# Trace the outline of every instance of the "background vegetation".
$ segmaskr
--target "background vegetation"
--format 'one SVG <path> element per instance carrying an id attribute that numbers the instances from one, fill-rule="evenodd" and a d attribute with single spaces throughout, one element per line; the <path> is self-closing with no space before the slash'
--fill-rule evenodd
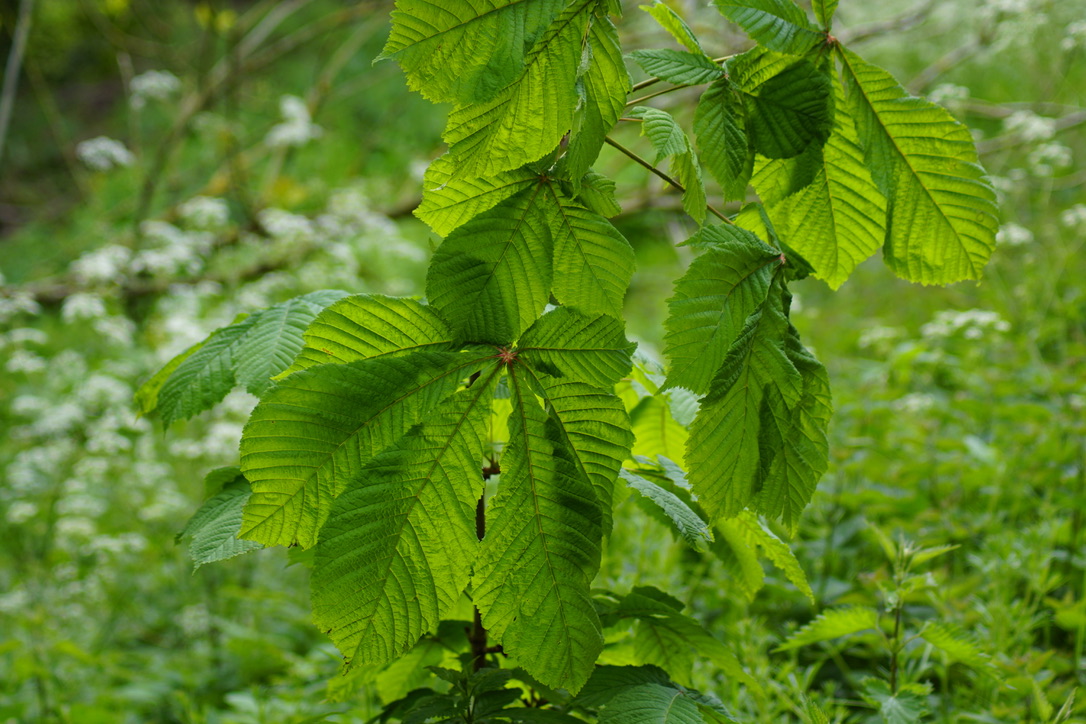
<path id="1" fill-rule="evenodd" d="M 238 314 L 319 288 L 418 294 L 434 237 L 409 214 L 419 197 L 422 168 L 441 151 L 441 120 L 427 102 L 408 93 L 394 64 L 370 65 L 387 33 L 388 2 L 153 2 L 149 0 L 51 0 L 34 4 L 22 72 L 0 160 L 0 531 L 0 722 L 355 722 L 432 677 L 421 667 L 442 662 L 448 653 L 424 643 L 390 669 L 338 676 L 339 654 L 307 620 L 305 561 L 279 549 L 198 569 L 173 539 L 203 497 L 203 471 L 234 462 L 241 425 L 256 399 L 244 393 L 167 435 L 136 414 L 133 391 L 158 365 Z M 812 585 L 815 605 L 776 571 L 686 549 L 630 499 L 619 507 L 600 582 L 612 588 L 654 584 L 680 594 L 689 611 L 734 649 L 761 689 L 730 680 L 707 661 L 692 662 L 694 680 L 723 699 L 743 721 L 807 721 L 807 698 L 838 722 L 866 722 L 873 716 L 871 678 L 895 676 L 916 687 L 936 722 L 1086 721 L 1086 705 L 1071 698 L 1086 676 L 1086 263 L 1081 252 L 1086 238 L 1086 0 L 956 0 L 937 3 L 842 0 L 837 23 L 869 57 L 976 128 L 981 155 L 1003 198 L 1001 241 L 983 283 L 924 289 L 897 282 L 877 260 L 867 264 L 836 294 L 814 279 L 799 286 L 797 326 L 830 370 L 836 395 L 829 469 L 792 545 Z M 665 299 L 688 256 L 674 244 L 694 230 L 675 193 L 607 148 L 599 166 L 626 191 L 618 223 L 637 250 L 639 271 L 626 304 L 631 330 L 650 358 L 658 353 Z M 879 613 L 884 630 L 777 649 L 823 610 L 848 606 Z M 716 57 L 745 48 L 744 37 L 699 3 L 674 2 Z M 670 47 L 669 40 L 629 1 L 620 29 L 642 46 Z M 951 656 L 914 634 L 946 629 L 974 642 Z M 16 33 L 19 2 L 0 2 L 4 58 Z M 679 117 L 693 113 L 691 98 L 676 92 L 658 100 Z M 645 149 L 635 129 L 621 129 L 623 144 Z"/>

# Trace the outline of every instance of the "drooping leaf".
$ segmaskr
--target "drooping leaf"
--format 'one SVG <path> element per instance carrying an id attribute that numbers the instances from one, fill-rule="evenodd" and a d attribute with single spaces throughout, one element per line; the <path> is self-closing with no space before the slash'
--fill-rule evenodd
<path id="1" fill-rule="evenodd" d="M 394 444 L 431 409 L 454 392 L 464 378 L 477 369 L 491 350 L 469 354 L 421 351 L 401 357 L 380 357 L 339 365 L 320 365 L 294 374 L 277 383 L 254 410 L 241 440 L 241 469 L 252 485 L 253 494 L 245 508 L 241 536 L 267 544 L 313 546 L 334 500 L 376 455 Z"/>
<path id="2" fill-rule="evenodd" d="M 629 457 L 633 439 L 629 419 L 619 399 L 611 393 L 581 382 L 537 377 L 538 389 L 548 406 L 551 428 L 570 454 L 570 462 L 575 473 L 592 486 L 601 512 L 601 530 L 606 537 L 611 533 L 615 481 L 623 461 Z"/>
<path id="3" fill-rule="evenodd" d="M 333 290 L 313 293 L 276 305 L 254 315 L 255 323 L 241 341 L 235 354 L 237 383 L 245 387 L 250 393 L 259 395 L 267 388 L 271 378 L 290 366 L 295 357 L 303 347 L 303 335 L 310 324 L 324 308 L 347 296 L 345 292 Z"/>
<path id="4" fill-rule="evenodd" d="M 767 203 L 766 210 L 778 235 L 813 266 L 816 274 L 836 290 L 858 265 L 879 249 L 885 234 L 886 202 L 865 166 L 863 152 L 851 117 L 841 111 L 836 115 L 834 130 L 820 154 L 803 153 L 798 159 L 813 158 L 813 175 L 805 168 L 794 169 L 793 159 L 772 161 L 761 164 L 754 178 L 754 184 Z M 767 198 L 766 191 L 777 185 L 790 191 L 788 179 L 800 175 L 802 189 L 775 199 Z M 838 107 L 844 107 L 844 98 L 842 84 L 834 80 Z"/>
<path id="5" fill-rule="evenodd" d="M 685 21 L 668 5 L 660 0 L 654 0 L 653 4 L 638 6 L 654 18 L 660 26 L 666 30 L 682 45 L 694 53 L 705 55 L 697 39 Z"/>
<path id="6" fill-rule="evenodd" d="M 857 605 L 825 611 L 782 643 L 775 651 L 783 651 L 797 648 L 822 641 L 830 640 L 867 630 L 874 630 L 878 628 L 878 613 L 872 608 Z"/>
<path id="7" fill-rule="evenodd" d="M 489 633 L 533 676 L 546 685 L 577 692 L 587 680 L 603 644 L 600 623 L 590 596 L 590 583 L 598 569 L 601 555 L 601 514 L 594 490 L 575 470 L 572 455 L 536 398 L 523 372 L 512 366 L 508 377 L 513 400 L 509 439 L 501 458 L 502 473 L 498 491 L 487 507 L 487 528 L 473 579 L 474 599 Z"/>
<path id="8" fill-rule="evenodd" d="M 483 491 L 481 464 L 490 400 L 499 367 L 495 366 L 470 387 L 445 400 L 393 448 L 377 456 L 336 500 L 320 533 L 311 583 L 314 622 L 331 636 L 351 665 L 387 663 L 411 647 L 426 632 L 432 630 L 456 603 L 469 580 L 478 545 L 476 534 L 476 504 Z"/>
<path id="9" fill-rule="evenodd" d="M 828 70 L 817 66 L 809 60 L 776 53 L 757 47 L 728 62 L 727 67 L 734 82 L 743 92 L 747 110 L 747 131 L 755 151 L 769 158 L 789 158 L 800 154 L 812 144 L 821 146 L 828 138 L 833 128 L 833 91 Z"/>
<path id="10" fill-rule="evenodd" d="M 622 691 L 647 684 L 657 684 L 666 686 L 671 684 L 667 672 L 656 666 L 624 666 L 602 665 L 597 667 L 576 700 L 577 704 L 594 708 L 604 706 Z"/>
<path id="11" fill-rule="evenodd" d="M 676 421 L 668 404 L 659 394 L 643 398 L 630 412 L 632 428 L 636 439 L 633 450 L 635 454 L 650 457 L 661 455 L 677 460 L 683 460 L 689 434 L 686 428 Z"/>
<path id="12" fill-rule="evenodd" d="M 611 218 L 619 214 L 622 210 L 615 197 L 615 182 L 602 174 L 592 171 L 582 177 L 576 200 L 592 211 L 606 218 Z"/>
<path id="13" fill-rule="evenodd" d="M 522 336 L 518 345 L 518 356 L 536 369 L 554 377 L 582 381 L 608 390 L 632 368 L 631 354 L 635 346 L 626 339 L 622 322 L 611 316 L 589 316 L 578 310 L 567 307 L 558 307 L 541 316 Z"/>
<path id="14" fill-rule="evenodd" d="M 586 312 L 621 317 L 624 298 L 635 268 L 635 254 L 629 243 L 607 219 L 587 209 L 567 197 L 553 184 L 548 184 L 541 192 L 540 203 L 549 220 L 553 244 L 553 294 L 561 303 L 578 307 Z"/>
<path id="15" fill-rule="evenodd" d="M 305 345 L 295 358 L 293 363 L 280 377 L 321 364 L 343 364 L 381 356 L 400 356 L 421 350 L 446 351 L 451 348 L 453 334 L 448 325 L 431 308 L 411 299 L 389 297 L 381 295 L 356 295 L 342 299 L 323 310 L 312 322 L 304 333 Z"/>
<path id="16" fill-rule="evenodd" d="M 194 570 L 205 564 L 228 559 L 262 547 L 260 543 L 237 539 L 242 519 L 242 510 L 251 493 L 249 485 L 236 467 L 227 470 L 233 473 L 231 481 L 222 486 L 221 490 L 207 500 L 190 519 L 178 538 L 189 538 L 189 554 L 194 563 Z M 221 474 L 225 471 L 214 471 Z"/>
<path id="17" fill-rule="evenodd" d="M 423 178 L 423 200 L 413 213 L 432 228 L 435 233 L 445 237 L 463 223 L 538 182 L 538 174 L 525 167 L 505 171 L 498 174 L 472 178 L 454 177 L 455 161 L 447 154 L 435 159 L 428 167 Z"/>
<path id="18" fill-rule="evenodd" d="M 670 170 L 684 190 L 683 195 L 684 210 L 700 224 L 704 222 L 706 211 L 706 196 L 700 168 L 692 146 L 684 131 L 669 113 L 659 109 L 639 106 L 630 111 L 629 116 L 642 119 L 642 133 L 650 139 L 656 152 L 656 163 L 666 157 L 671 157 Z"/>
<path id="19" fill-rule="evenodd" d="M 688 505 L 672 492 L 628 470 L 622 470 L 620 474 L 628 486 L 636 491 L 660 510 L 683 539 L 696 550 L 701 550 L 712 541 L 712 534 L 707 523 L 698 516 Z"/>
<path id="20" fill-rule="evenodd" d="M 630 78 L 626 69 L 616 28 L 606 16 L 592 16 L 588 36 L 587 49 L 590 57 L 587 68 L 579 80 L 583 95 L 575 115 L 568 146 L 562 161 L 565 172 L 573 179 L 580 179 L 594 163 L 607 135 L 623 112 L 630 87 Z"/>
<path id="21" fill-rule="evenodd" d="M 848 111 L 853 119 L 874 181 L 887 199 L 888 216 L 883 250 L 886 263 L 899 277 L 926 284 L 943 284 L 979 277 L 992 251 L 998 224 L 994 190 L 979 163 L 969 130 L 944 109 L 924 99 L 910 96 L 890 74 L 847 50 L 838 49 L 848 92 Z"/>
<path id="22" fill-rule="evenodd" d="M 582 56 L 582 44 L 587 38 L 589 22 L 597 0 L 574 0 L 548 26 L 525 57 L 522 68 L 515 78 L 485 102 L 460 103 L 450 112 L 444 136 L 456 165 L 455 175 L 464 177 L 491 176 L 537 160 L 556 148 L 563 135 L 573 127 L 573 110 L 577 103 L 576 80 Z"/>
<path id="23" fill-rule="evenodd" d="M 727 77 L 714 82 L 701 96 L 694 116 L 694 128 L 701 159 L 721 186 L 726 200 L 743 199 L 753 169 L 754 151 L 748 134 L 746 105 L 740 90 Z"/>
<path id="24" fill-rule="evenodd" d="M 741 27 L 760 44 L 775 51 L 795 55 L 802 55 L 826 40 L 825 36 L 812 25 L 803 11 L 790 0 L 713 0 L 720 12 Z"/>
<path id="25" fill-rule="evenodd" d="M 929 622 L 920 633 L 921 638 L 940 649 L 950 659 L 964 664 L 982 673 L 992 676 L 996 676 L 995 669 L 988 655 L 984 653 L 980 646 L 977 642 L 968 637 L 951 625 L 938 622 Z"/>
<path id="26" fill-rule="evenodd" d="M 392 15 L 392 27 L 389 38 L 379 59 L 394 58 L 405 72 L 409 87 L 433 102 L 484 100 L 523 73 L 525 52 L 563 6 L 562 0 L 459 0 L 454 3 L 436 3 L 431 0 L 398 0 Z"/>
<path id="27" fill-rule="evenodd" d="M 429 268 L 426 287 L 430 304 L 449 322 L 460 340 L 509 344 L 537 317 L 548 301 L 551 287 L 552 247 L 550 227 L 538 204 L 541 188 L 535 187 L 521 192 L 459 227 L 447 237 L 434 255 Z"/>
<path id="28" fill-rule="evenodd" d="M 788 580 L 814 604 L 815 598 L 803 569 L 790 548 L 767 528 L 753 513 L 746 511 L 731 519 L 718 522 L 717 526 L 737 556 L 753 555 L 756 547 L 783 573 Z M 762 575 L 752 576 L 745 581 L 751 585 L 747 597 L 751 599 L 762 584 Z M 757 572 L 761 575 L 761 566 L 759 562 Z"/>
<path id="29" fill-rule="evenodd" d="M 686 273 L 676 284 L 675 295 L 668 301 L 670 313 L 665 325 L 664 353 L 671 365 L 666 387 L 681 386 L 699 394 L 708 393 L 710 383 L 751 314 L 765 301 L 774 270 L 780 266 L 779 254 L 748 232 L 732 226 L 711 226 L 703 228 L 694 238 L 709 247 L 703 255 L 695 259 Z"/>
<path id="30" fill-rule="evenodd" d="M 765 582 L 765 572 L 755 546 L 744 535 L 744 528 L 735 522 L 739 518 L 719 521 L 715 525 L 716 536 L 712 548 L 717 557 L 721 560 L 736 587 L 748 601 L 753 601 Z"/>
<path id="31" fill-rule="evenodd" d="M 158 409 L 159 394 L 163 386 L 176 369 L 189 357 L 201 348 L 206 339 L 192 345 L 174 357 L 165 365 L 140 386 L 134 396 L 134 400 L 141 415 L 147 415 Z"/>
<path id="32" fill-rule="evenodd" d="M 725 73 L 721 67 L 703 54 L 671 49 L 634 50 L 630 55 L 645 72 L 652 76 L 676 85 L 694 85 L 710 83 L 723 77 Z"/>

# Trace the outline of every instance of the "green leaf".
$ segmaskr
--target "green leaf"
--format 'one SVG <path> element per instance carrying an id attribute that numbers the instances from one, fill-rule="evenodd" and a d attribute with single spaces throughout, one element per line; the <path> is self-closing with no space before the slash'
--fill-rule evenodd
<path id="1" fill-rule="evenodd" d="M 552 429 L 569 453 L 572 465 L 582 482 L 588 482 L 594 491 L 601 513 L 601 528 L 603 535 L 609 536 L 611 532 L 614 485 L 623 461 L 628 458 L 633 440 L 629 419 L 621 401 L 615 395 L 579 381 L 567 381 L 536 377 L 540 392 L 547 405 Z"/>
<path id="2" fill-rule="evenodd" d="M 944 652 L 951 660 L 962 663 L 982 673 L 992 676 L 996 676 L 994 667 L 991 662 L 989 657 L 974 640 L 966 637 L 954 626 L 937 622 L 927 623 L 920 634 L 921 638 Z"/>
<path id="3" fill-rule="evenodd" d="M 454 177 L 456 163 L 448 153 L 432 161 L 427 169 L 423 181 L 423 201 L 413 213 L 432 228 L 435 233 L 445 236 L 464 223 L 508 198 L 538 183 L 539 175 L 526 167 L 505 171 L 498 174 L 474 178 Z"/>
<path id="4" fill-rule="evenodd" d="M 601 174 L 591 171 L 581 179 L 579 190 L 577 194 L 577 200 L 590 210 L 607 218 L 611 218 L 620 214 L 622 210 L 615 197 L 615 190 L 616 186 L 614 181 Z"/>
<path id="5" fill-rule="evenodd" d="M 568 146 L 562 161 L 564 172 L 574 179 L 580 179 L 596 160 L 606 137 L 624 111 L 631 84 L 624 62 L 617 30 L 606 16 L 593 16 L 589 30 L 587 48 L 590 58 L 587 68 L 578 82 L 584 94 L 574 118 Z"/>
<path id="6" fill-rule="evenodd" d="M 755 544 L 746 538 L 744 526 L 738 523 L 738 518 L 718 521 L 715 528 L 716 536 L 712 550 L 722 562 L 739 590 L 748 601 L 753 601 L 758 593 L 764 586 L 765 574 L 762 563 L 758 557 Z"/>
<path id="7" fill-rule="evenodd" d="M 430 0 L 397 0 L 396 9 L 392 14 L 392 28 L 384 50 L 377 59 L 394 58 L 405 72 L 409 87 L 433 102 L 483 100 L 515 79 L 524 69 L 524 51 L 547 26 L 564 4 L 562 0 L 459 0 L 454 3 L 435 3 Z"/>
<path id="8" fill-rule="evenodd" d="M 401 357 L 380 357 L 339 365 L 322 365 L 295 373 L 273 387 L 253 412 L 243 434 L 241 444 L 241 468 L 254 490 L 245 510 L 241 536 L 270 545 L 313 545 L 336 497 L 357 477 L 377 454 L 393 445 L 486 360 L 477 349 L 475 355 L 421 351 Z"/>
<path id="9" fill-rule="evenodd" d="M 476 504 L 483 491 L 481 467 L 489 406 L 499 368 L 495 365 L 485 378 L 442 402 L 393 448 L 377 456 L 337 499 L 320 533 L 311 583 L 314 623 L 329 634 L 351 665 L 387 663 L 409 649 L 425 633 L 432 630 L 457 602 L 468 582 L 478 546 L 476 534 Z"/>
<path id="10" fill-rule="evenodd" d="M 668 302 L 670 313 L 665 325 L 664 353 L 671 365 L 666 387 L 684 387 L 698 394 L 706 394 L 714 376 L 752 313 L 765 302 L 773 272 L 780 266 L 779 254 L 747 231 L 731 226 L 712 226 L 703 228 L 692 240 L 709 247 L 705 253 L 694 260 L 684 276 L 677 282 L 674 295 Z"/>
<path id="11" fill-rule="evenodd" d="M 148 415 L 158 408 L 160 390 L 173 373 L 182 363 L 196 352 L 205 344 L 206 340 L 202 340 L 177 355 L 139 387 L 134 397 L 140 415 Z"/>
<path id="12" fill-rule="evenodd" d="M 784 440 L 772 440 L 772 445 L 766 445 L 763 431 L 771 428 L 762 421 L 768 415 L 788 418 L 791 410 L 801 399 L 803 379 L 784 350 L 788 324 L 778 291 L 774 291 L 762 307 L 750 315 L 744 328 L 729 350 L 692 425 L 686 456 L 693 489 L 711 521 L 734 516 L 754 501 L 764 485 L 770 482 L 765 466 L 771 460 L 779 460 L 788 445 Z"/>
<path id="13" fill-rule="evenodd" d="M 630 412 L 632 427 L 636 440 L 633 450 L 635 454 L 650 457 L 660 455 L 677 460 L 683 460 L 689 434 L 686 428 L 676 421 L 669 405 L 662 396 L 648 396 L 641 400 Z"/>
<path id="14" fill-rule="evenodd" d="M 815 598 L 803 569 L 790 548 L 767 528 L 754 514 L 748 511 L 741 513 L 733 519 L 718 522 L 718 527 L 722 532 L 727 531 L 727 540 L 736 548 L 736 542 L 752 552 L 756 545 L 763 553 L 785 576 L 788 580 L 814 604 Z M 755 590 L 761 586 L 760 578 Z"/>
<path id="15" fill-rule="evenodd" d="M 689 506 L 673 493 L 658 485 L 627 470 L 623 470 L 619 473 L 629 487 L 637 491 L 640 495 L 658 508 L 671 523 L 674 528 L 689 545 L 697 550 L 703 550 L 713 537 L 708 525 Z"/>
<path id="16" fill-rule="evenodd" d="M 929 712 L 926 701 L 926 696 L 929 692 L 929 688 L 919 685 L 902 685 L 896 693 L 892 693 L 887 682 L 872 678 L 863 679 L 864 697 L 878 708 L 880 716 L 885 724 L 916 724 L 926 718 Z"/>
<path id="17" fill-rule="evenodd" d="M 576 309 L 565 307 L 557 307 L 539 318 L 523 335 L 518 344 L 518 357 L 536 369 L 554 377 L 583 381 L 600 388 L 609 389 L 620 379 L 630 372 L 632 365 L 631 354 L 635 346 L 626 339 L 622 322 L 611 316 L 590 316 Z"/>
<path id="18" fill-rule="evenodd" d="M 169 426 L 174 421 L 188 418 L 212 407 L 223 399 L 236 384 L 234 355 L 238 347 L 238 343 L 257 321 L 251 316 L 212 333 L 203 344 L 180 362 L 160 388 L 157 398 L 157 409 L 165 426 Z"/>
<path id="19" fill-rule="evenodd" d="M 684 695 L 683 691 L 673 686 L 651 683 L 628 688 L 614 696 L 600 713 L 599 720 L 600 724 L 645 724 L 649 722 L 664 724 L 703 724 L 703 719 L 696 704 Z"/>
<path id="20" fill-rule="evenodd" d="M 189 554 L 194 563 L 194 571 L 207 563 L 228 559 L 264 547 L 259 543 L 238 539 L 237 535 L 241 525 L 243 508 L 251 493 L 248 483 L 237 468 L 232 468 L 233 480 L 222 487 L 221 491 L 205 501 L 190 519 L 178 538 L 189 537 Z"/>
<path id="21" fill-rule="evenodd" d="M 676 121 L 665 111 L 649 107 L 638 106 L 630 111 L 629 116 L 642 119 L 642 133 L 650 139 L 656 152 L 656 163 L 666 157 L 671 157 L 670 170 L 684 190 L 683 197 L 684 210 L 701 225 L 704 221 L 706 213 L 706 198 L 700 167 L 697 162 L 692 145 L 686 135 Z"/>
<path id="22" fill-rule="evenodd" d="M 235 354 L 237 383 L 244 386 L 250 393 L 260 395 L 268 386 L 271 378 L 290 366 L 292 361 L 303 347 L 303 334 L 318 314 L 325 308 L 346 296 L 345 292 L 333 290 L 312 293 L 274 306 L 253 316 L 255 323 L 241 341 Z"/>
<path id="23" fill-rule="evenodd" d="M 426 288 L 430 303 L 451 325 L 460 340 L 509 344 L 537 317 L 548 301 L 551 287 L 552 246 L 549 222 L 540 211 L 538 202 L 542 191 L 538 186 L 519 193 L 461 226 L 448 236 L 434 255 L 429 268 Z"/>
<path id="24" fill-rule="evenodd" d="M 757 47 L 728 62 L 727 67 L 732 79 L 743 91 L 747 109 L 747 131 L 755 151 L 769 158 L 789 158 L 800 154 L 812 144 L 822 146 L 833 130 L 833 92 L 829 73 L 806 59 L 798 59 Z"/>
<path id="25" fill-rule="evenodd" d="M 621 317 L 624 298 L 635 268 L 635 254 L 629 243 L 607 219 L 583 207 L 559 192 L 554 184 L 547 184 L 541 195 L 540 203 L 548 217 L 553 241 L 553 294 L 561 303 L 578 307 L 586 312 Z"/>
<path id="26" fill-rule="evenodd" d="M 665 671 L 655 666 L 625 666 L 601 665 L 596 668 L 591 677 L 575 701 L 577 705 L 595 708 L 604 706 L 616 696 L 629 689 L 648 684 L 671 685 L 671 681 Z"/>
<path id="27" fill-rule="evenodd" d="M 556 422 L 540 407 L 525 375 L 512 365 L 508 377 L 513 400 L 509 440 L 502 454 L 500 486 L 487 508 L 487 527 L 473 579 L 474 598 L 489 634 L 533 676 L 547 686 L 576 692 L 584 685 L 603 646 L 600 623 L 590 596 L 590 584 L 598 569 L 601 555 L 601 514 L 594 490 L 575 469 L 571 454 L 555 428 Z"/>
<path id="28" fill-rule="evenodd" d="M 825 36 L 812 25 L 803 11 L 790 0 L 713 0 L 721 13 L 744 29 L 759 44 L 776 51 L 793 55 L 802 55 L 825 41 Z"/>
<path id="29" fill-rule="evenodd" d="M 516 722 L 520 724 L 584 724 L 582 720 L 552 709 L 546 709 L 523 707 L 511 707 L 490 715 L 491 719 Z"/>
<path id="30" fill-rule="evenodd" d="M 993 249 L 998 226 L 995 193 L 978 160 L 969 130 L 942 107 L 909 95 L 890 74 L 842 48 L 839 52 L 848 91 L 848 111 L 854 120 L 872 177 L 887 199 L 888 216 L 883 252 L 887 264 L 901 278 L 926 284 L 944 284 L 979 277 Z"/>
<path id="31" fill-rule="evenodd" d="M 702 94 L 695 112 L 694 127 L 701 159 L 720 184 L 726 200 L 742 200 L 753 170 L 754 151 L 748 135 L 746 105 L 740 90 L 727 77 L 716 81 Z"/>
<path id="32" fill-rule="evenodd" d="M 830 30 L 835 12 L 838 5 L 838 0 L 812 0 L 812 8 L 818 21 L 826 32 Z"/>
<path id="33" fill-rule="evenodd" d="M 799 648 L 814 643 L 834 639 L 867 630 L 878 630 L 878 615 L 874 609 L 858 605 L 825 611 L 793 635 L 785 642 L 774 650 L 778 652 Z"/>
<path id="34" fill-rule="evenodd" d="M 671 49 L 651 49 L 647 50 L 636 50 L 629 54 L 645 72 L 652 76 L 676 85 L 696 85 L 713 82 L 724 77 L 725 73 L 719 65 L 702 53 L 695 53 Z"/>
<path id="35" fill-rule="evenodd" d="M 657 23 L 671 34 L 675 40 L 692 52 L 705 55 L 699 42 L 683 19 L 669 6 L 660 0 L 654 0 L 653 5 L 644 5 L 638 6 L 655 19 Z"/>
<path id="36" fill-rule="evenodd" d="M 321 364 L 342 364 L 383 356 L 400 356 L 421 350 L 446 351 L 451 348 L 453 334 L 448 325 L 430 308 L 412 299 L 389 297 L 381 295 L 356 295 L 342 299 L 324 310 L 314 319 L 304 334 L 305 346 L 298 354 L 293 363 L 280 377 Z"/>
<path id="37" fill-rule="evenodd" d="M 813 175 L 808 179 L 806 169 L 795 169 L 792 160 L 769 161 L 761 164 L 754 178 L 754 184 L 767 203 L 766 210 L 779 237 L 802 255 L 814 267 L 816 275 L 835 289 L 843 283 L 859 263 L 871 256 L 879 247 L 885 234 L 886 202 L 865 166 L 863 152 L 851 117 L 840 111 L 836 116 L 834 130 L 819 156 L 814 154 Z M 787 187 L 789 178 L 798 175 L 802 178 L 802 189 L 772 201 L 763 190 L 774 187 Z M 844 107 L 843 87 L 835 80 L 838 107 Z M 804 159 L 812 154 L 806 153 L 797 158 Z"/>
<path id="38" fill-rule="evenodd" d="M 455 175 L 465 177 L 492 176 L 540 159 L 554 149 L 562 138 L 573 126 L 573 111 L 577 102 L 576 82 L 582 55 L 582 43 L 586 42 L 588 25 L 597 0 L 574 0 L 549 26 L 525 57 L 523 67 L 515 79 L 502 87 L 494 97 L 484 102 L 459 103 L 450 113 L 444 136 L 456 165 Z"/>

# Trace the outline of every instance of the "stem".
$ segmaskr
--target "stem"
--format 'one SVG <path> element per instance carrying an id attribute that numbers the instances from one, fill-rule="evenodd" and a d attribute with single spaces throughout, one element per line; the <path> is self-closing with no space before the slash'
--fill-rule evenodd
<path id="1" fill-rule="evenodd" d="M 7 133 L 13 110 L 18 83 L 19 75 L 26 48 L 32 17 L 33 0 L 20 0 L 14 33 L 4 75 L 2 91 L 0 95 L 0 160 L 2 157 Z"/>
<path id="2" fill-rule="evenodd" d="M 473 666 L 473 671 L 478 671 L 485 667 L 487 648 L 487 632 L 483 624 L 478 606 L 473 606 L 473 625 L 469 637 Z M 485 534 L 485 491 L 478 501 L 476 512 L 476 530 L 477 538 L 481 541 Z M 490 472 L 483 472 L 484 480 L 490 477 Z"/>
<path id="3" fill-rule="evenodd" d="M 684 194 L 686 189 L 677 181 L 655 167 L 650 163 L 632 151 L 623 146 L 609 137 L 605 137 L 605 142 L 624 154 L 634 161 L 648 170 Z M 734 222 L 710 204 L 706 204 L 707 210 L 715 216 L 727 224 L 734 224 Z"/>
<path id="4" fill-rule="evenodd" d="M 900 639 L 901 625 L 902 627 L 903 604 L 899 591 L 894 613 L 895 618 L 894 631 L 891 643 L 890 684 L 891 694 L 896 696 L 897 690 L 897 683 L 899 663 Z"/>
<path id="5" fill-rule="evenodd" d="M 627 107 L 634 106 L 655 97 L 694 86 L 687 85 L 677 85 L 665 89 L 650 93 L 627 102 Z"/>

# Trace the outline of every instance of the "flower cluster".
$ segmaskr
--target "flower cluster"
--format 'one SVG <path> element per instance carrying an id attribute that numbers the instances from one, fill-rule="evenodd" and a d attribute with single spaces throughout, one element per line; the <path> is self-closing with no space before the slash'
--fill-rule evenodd
<path id="1" fill-rule="evenodd" d="M 126 167 L 132 165 L 135 161 L 135 157 L 122 142 L 104 136 L 100 136 L 77 143 L 76 154 L 80 161 L 92 170 L 101 172 L 108 171 L 116 167 Z"/>

